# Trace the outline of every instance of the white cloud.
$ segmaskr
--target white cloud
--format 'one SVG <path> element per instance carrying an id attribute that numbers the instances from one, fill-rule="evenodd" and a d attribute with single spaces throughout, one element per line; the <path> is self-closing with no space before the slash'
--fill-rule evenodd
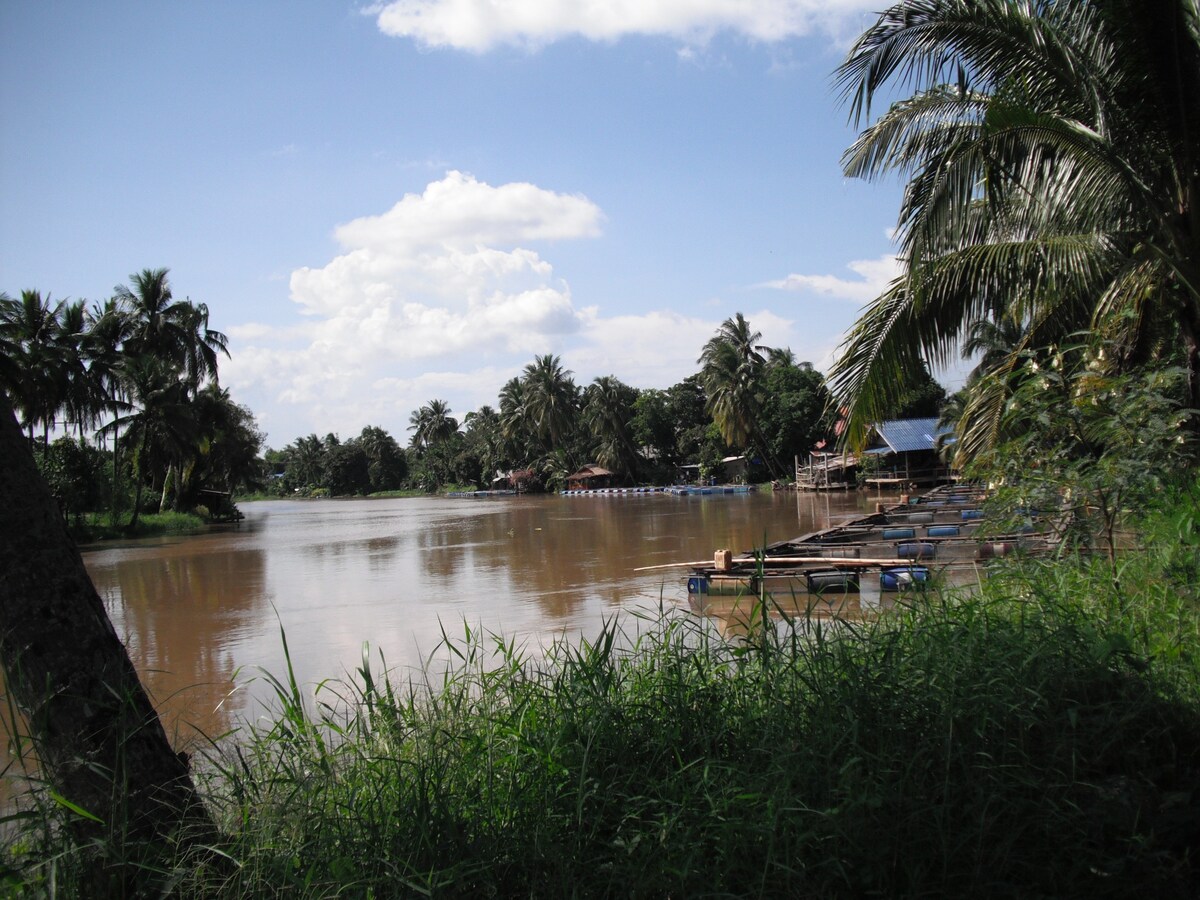
<path id="1" fill-rule="evenodd" d="M 547 352 L 584 326 L 586 317 L 574 307 L 569 287 L 530 243 L 599 236 L 603 217 L 599 208 L 584 196 L 558 193 L 521 182 L 492 186 L 459 172 L 450 172 L 420 193 L 407 195 L 385 213 L 356 219 L 336 228 L 335 237 L 343 251 L 323 266 L 299 268 L 290 275 L 291 298 L 306 318 L 299 324 L 280 328 L 251 323 L 229 329 L 238 346 L 235 360 L 222 371 L 230 382 L 268 397 L 266 404 L 281 403 L 301 410 L 316 430 L 358 426 L 367 421 L 406 419 L 409 411 L 429 399 L 412 393 L 430 383 L 422 371 L 433 367 L 473 372 L 497 359 Z M 486 384 L 493 400 L 499 384 Z"/>
<path id="2" fill-rule="evenodd" d="M 782 290 L 818 294 L 823 296 L 855 303 L 862 305 L 878 297 L 900 272 L 899 262 L 894 255 L 886 255 L 873 260 L 859 260 L 848 263 L 847 268 L 857 275 L 858 279 L 848 279 L 829 274 L 813 275 L 791 274 L 782 279 L 766 282 L 758 286 Z"/>
<path id="3" fill-rule="evenodd" d="M 819 31 L 838 37 L 846 31 L 846 21 L 878 8 L 876 0 L 608 0 L 604 2 L 580 2 L 576 0 L 508 0 L 502 4 L 492 0 L 393 0 L 371 8 L 381 30 L 388 35 L 411 38 L 428 47 L 446 47 L 481 52 L 503 43 L 536 48 L 566 37 L 579 36 L 595 41 L 610 41 L 634 34 L 667 36 L 690 44 L 704 44 L 718 32 L 729 31 L 762 42 L 775 42 Z"/>

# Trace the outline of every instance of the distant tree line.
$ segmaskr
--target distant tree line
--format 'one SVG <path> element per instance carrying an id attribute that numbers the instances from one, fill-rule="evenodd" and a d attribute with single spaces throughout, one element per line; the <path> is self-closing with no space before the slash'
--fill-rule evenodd
<path id="1" fill-rule="evenodd" d="M 166 269 L 147 269 L 130 276 L 130 284 L 117 286 L 110 298 L 89 306 L 86 301 L 56 301 L 36 290 L 24 290 L 18 299 L 0 293 L 0 391 L 12 406 L 62 511 L 69 514 L 106 508 L 114 518 L 128 514 L 131 529 L 144 509 L 217 511 L 231 492 L 258 484 L 262 471 L 258 457 L 263 438 L 249 409 L 233 402 L 218 380 L 219 358 L 228 355 L 226 335 L 210 327 L 207 305 L 174 298 Z"/>
<path id="2" fill-rule="evenodd" d="M 261 491 L 280 496 L 346 496 L 406 490 L 434 491 L 449 485 L 555 490 L 585 464 L 609 469 L 616 483 L 662 483 L 676 479 L 684 464 L 703 479 L 720 475 L 723 458 L 745 456 L 751 479 L 787 478 L 794 458 L 833 438 L 834 412 L 824 378 L 807 362 L 797 362 L 791 350 L 767 347 L 741 313 L 725 321 L 700 351 L 699 371 L 665 390 L 636 388 L 609 374 L 580 387 L 556 355 L 540 355 L 501 387 L 495 407 L 487 404 L 458 420 L 443 400 L 433 399 L 411 414 L 406 448 L 380 426 L 368 426 L 353 438 L 311 434 L 259 456 L 264 440 L 249 409 L 233 402 L 218 381 L 219 357 L 228 355 L 226 335 L 210 327 L 206 304 L 174 299 L 166 268 L 136 272 L 104 302 L 56 301 L 32 289 L 15 298 L 0 293 L 0 381 L 64 514 L 104 509 L 135 527 L 142 510 L 195 510 L 214 515 L 233 492 Z M 935 415 L 945 393 L 925 371 L 923 385 L 896 414 Z"/>
<path id="3" fill-rule="evenodd" d="M 266 454 L 272 492 L 282 495 L 345 495 L 404 489 L 433 491 L 451 484 L 474 488 L 519 487 L 529 490 L 555 490 L 565 486 L 567 477 L 590 463 L 606 468 L 622 484 L 671 482 L 685 464 L 697 466 L 699 477 L 717 476 L 724 458 L 744 455 L 750 463 L 749 478 L 788 478 L 795 455 L 804 455 L 821 441 L 832 441 L 835 415 L 823 377 L 807 362 L 797 362 L 790 350 L 762 346 L 760 336 L 740 313 L 724 322 L 702 349 L 698 362 L 701 370 L 664 390 L 634 388 L 613 375 L 602 376 L 581 387 L 555 354 L 538 356 L 501 387 L 496 405 L 485 405 L 457 420 L 445 400 L 433 399 L 412 413 L 409 422 L 410 441 L 404 449 L 381 427 L 368 427 L 357 437 L 342 442 L 332 433 L 321 439 L 315 433 Z M 946 393 L 925 371 L 924 380 L 895 414 L 936 416 Z"/>

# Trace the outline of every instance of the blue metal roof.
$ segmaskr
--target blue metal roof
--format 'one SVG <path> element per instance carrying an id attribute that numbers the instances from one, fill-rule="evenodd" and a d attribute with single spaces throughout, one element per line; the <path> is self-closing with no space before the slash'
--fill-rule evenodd
<path id="1" fill-rule="evenodd" d="M 919 419 L 894 420 L 873 424 L 875 435 L 886 445 L 886 450 L 892 452 L 906 452 L 935 449 L 935 443 L 938 436 L 952 434 L 951 429 L 946 427 L 938 428 L 936 417 Z"/>

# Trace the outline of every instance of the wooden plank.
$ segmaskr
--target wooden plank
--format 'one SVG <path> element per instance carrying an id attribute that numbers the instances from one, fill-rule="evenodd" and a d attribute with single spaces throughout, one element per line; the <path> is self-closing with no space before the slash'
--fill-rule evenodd
<path id="1" fill-rule="evenodd" d="M 882 566 L 903 566 L 919 564 L 919 561 L 897 557 L 882 559 L 848 559 L 825 557 L 767 557 L 763 564 L 765 570 L 769 570 L 773 564 L 804 565 L 819 565 L 832 568 L 868 568 Z M 634 568 L 634 572 L 640 572 L 673 568 L 714 568 L 712 559 L 698 561 L 680 562 Z M 757 562 L 755 557 L 738 557 L 732 561 L 734 565 Z M 753 573 L 731 571 L 727 572 L 716 571 L 716 574 L 744 575 Z"/>

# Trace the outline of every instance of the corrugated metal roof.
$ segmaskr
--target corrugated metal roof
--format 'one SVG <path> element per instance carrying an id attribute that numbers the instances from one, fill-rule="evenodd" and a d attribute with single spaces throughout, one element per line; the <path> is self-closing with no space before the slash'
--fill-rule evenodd
<path id="1" fill-rule="evenodd" d="M 951 434 L 951 429 L 946 427 L 938 428 L 936 417 L 919 419 L 893 420 L 874 424 L 873 428 L 876 434 L 886 445 L 891 452 L 907 452 L 934 449 L 938 435 Z"/>

